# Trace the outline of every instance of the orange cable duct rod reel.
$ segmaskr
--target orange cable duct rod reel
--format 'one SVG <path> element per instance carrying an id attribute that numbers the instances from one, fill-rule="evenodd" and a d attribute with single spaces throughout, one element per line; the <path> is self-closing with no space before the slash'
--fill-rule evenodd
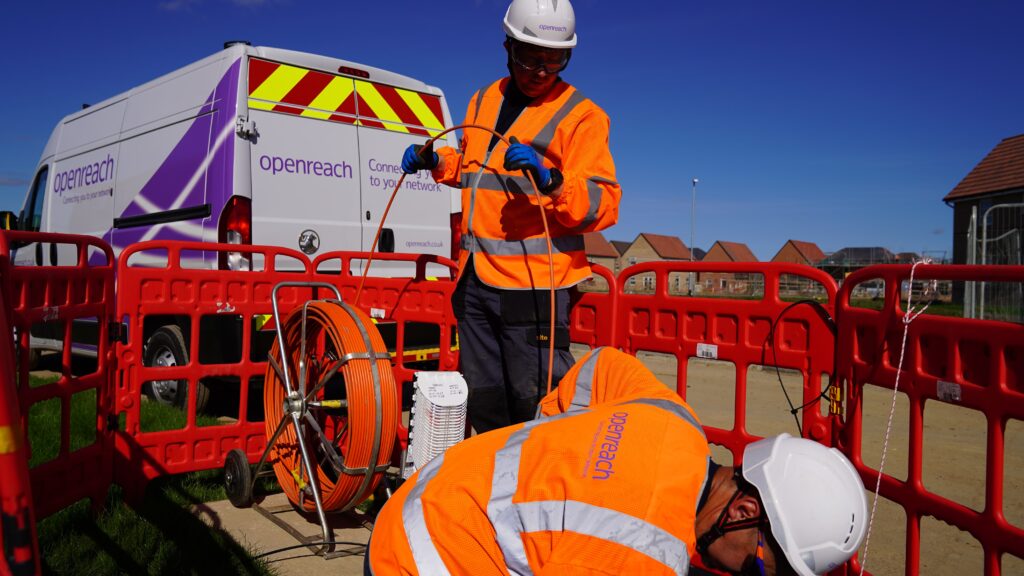
<path id="1" fill-rule="evenodd" d="M 317 512 L 324 537 L 320 554 L 334 549 L 326 513 L 350 510 L 373 494 L 391 462 L 401 411 L 390 355 L 372 320 L 361 310 L 343 301 L 337 287 L 323 282 L 283 282 L 274 286 L 272 300 L 276 340 L 269 353 L 263 394 L 267 445 L 254 473 L 243 450 L 233 449 L 225 460 L 225 485 L 229 499 L 236 507 L 252 506 L 256 478 L 270 474 L 262 469 L 270 462 L 276 479 L 292 504 L 304 512 Z M 286 286 L 332 290 L 336 299 L 309 300 L 289 313 L 282 323 L 278 306 L 278 291 Z"/>

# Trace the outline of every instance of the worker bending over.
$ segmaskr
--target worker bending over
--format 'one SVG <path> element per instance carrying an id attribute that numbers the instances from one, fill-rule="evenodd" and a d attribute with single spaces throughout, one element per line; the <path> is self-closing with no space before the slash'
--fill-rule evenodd
<path id="1" fill-rule="evenodd" d="M 368 573 L 383 575 L 546 575 L 689 574 L 691 558 L 698 553 L 707 567 L 742 575 L 822 574 L 844 563 L 856 552 L 865 534 L 867 510 L 863 484 L 851 463 L 837 450 L 784 434 L 747 445 L 741 468 L 718 466 L 710 458 L 710 450 L 701 425 L 689 406 L 654 377 L 637 359 L 612 348 L 598 348 L 582 359 L 541 403 L 539 419 L 467 439 L 431 461 L 408 480 L 385 505 L 377 519 L 368 550 Z"/>
<path id="2" fill-rule="evenodd" d="M 452 298 L 460 344 L 460 368 L 470 388 L 468 414 L 473 426 L 479 433 L 531 419 L 547 380 L 551 285 L 547 244 L 533 188 L 524 171 L 528 171 L 539 188 L 551 235 L 556 307 L 556 325 L 553 382 L 557 382 L 572 365 L 568 327 L 570 288 L 591 276 L 584 249 L 583 233 L 607 228 L 617 221 L 620 192 L 608 143 L 610 122 L 605 112 L 560 77 L 577 42 L 573 8 L 568 0 L 513 0 L 504 19 L 505 43 L 509 76 L 480 89 L 470 100 L 465 122 L 491 128 L 519 142 L 507 147 L 499 138 L 479 129 L 464 129 L 459 151 L 447 146 L 434 152 L 411 145 L 401 161 L 406 174 L 429 168 L 437 182 L 462 188 L 461 245 L 458 286 Z"/>

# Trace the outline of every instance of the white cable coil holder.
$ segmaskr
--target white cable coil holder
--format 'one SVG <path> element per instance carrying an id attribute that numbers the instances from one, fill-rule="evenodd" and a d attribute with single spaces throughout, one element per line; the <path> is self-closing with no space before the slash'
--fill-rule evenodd
<path id="1" fill-rule="evenodd" d="M 466 427 L 468 387 L 462 375 L 458 372 L 428 372 L 422 371 L 417 373 L 414 383 L 415 391 L 411 413 L 410 444 L 402 472 L 402 477 L 407 478 L 434 458 L 464 439 Z"/>

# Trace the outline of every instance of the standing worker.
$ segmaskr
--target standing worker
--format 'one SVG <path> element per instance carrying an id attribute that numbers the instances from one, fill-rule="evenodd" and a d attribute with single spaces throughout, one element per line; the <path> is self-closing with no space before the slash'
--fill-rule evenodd
<path id="1" fill-rule="evenodd" d="M 556 309 L 555 354 L 552 380 L 557 383 L 572 365 L 568 326 L 570 288 L 591 276 L 584 249 L 583 233 L 607 228 L 617 221 L 620 192 L 608 143 L 610 122 L 603 110 L 558 76 L 567 66 L 576 41 L 574 12 L 569 0 L 513 0 L 504 18 L 505 46 L 509 75 L 478 91 L 469 102 L 465 123 L 487 126 L 517 142 L 507 147 L 498 137 L 478 129 L 464 129 L 459 151 L 446 146 L 434 152 L 412 144 L 406 151 L 401 165 L 406 174 L 429 168 L 437 182 L 462 188 L 461 248 L 458 285 L 452 300 L 458 324 L 460 367 L 470 388 L 468 412 L 472 426 L 480 433 L 532 419 L 547 379 L 550 315 L 550 265 L 554 271 Z M 529 171 L 540 190 L 550 230 L 553 259 L 549 262 L 544 230 L 530 181 L 523 173 Z"/>
<path id="2" fill-rule="evenodd" d="M 690 408 L 635 358 L 612 348 L 597 348 L 580 361 L 542 402 L 539 419 L 468 439 L 435 458 L 405 482 L 379 513 L 368 549 L 367 572 L 377 575 L 633 575 L 689 575 L 692 556 L 699 554 L 705 566 L 735 574 L 758 576 L 823 574 L 845 563 L 858 549 L 866 533 L 867 505 L 863 483 L 851 463 L 837 450 L 784 434 L 752 443 L 744 450 L 742 467 L 724 467 L 714 464 L 702 427 Z"/>

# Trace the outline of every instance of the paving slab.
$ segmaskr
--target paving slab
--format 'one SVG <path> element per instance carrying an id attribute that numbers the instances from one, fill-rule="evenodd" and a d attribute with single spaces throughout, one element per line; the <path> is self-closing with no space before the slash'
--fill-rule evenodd
<path id="1" fill-rule="evenodd" d="M 228 500 L 206 503 L 194 507 L 193 512 L 210 526 L 224 530 L 255 555 L 270 553 L 266 558 L 273 569 L 281 576 L 314 576 L 322 574 L 359 576 L 363 574 L 364 553 L 372 525 L 356 514 L 334 514 L 327 516 L 336 546 L 333 554 L 319 555 L 305 546 L 285 550 L 281 549 L 301 546 L 300 537 L 306 542 L 322 542 L 322 531 L 315 513 L 311 515 L 302 514 L 295 510 L 282 492 L 267 496 L 252 508 L 236 508 Z"/>

